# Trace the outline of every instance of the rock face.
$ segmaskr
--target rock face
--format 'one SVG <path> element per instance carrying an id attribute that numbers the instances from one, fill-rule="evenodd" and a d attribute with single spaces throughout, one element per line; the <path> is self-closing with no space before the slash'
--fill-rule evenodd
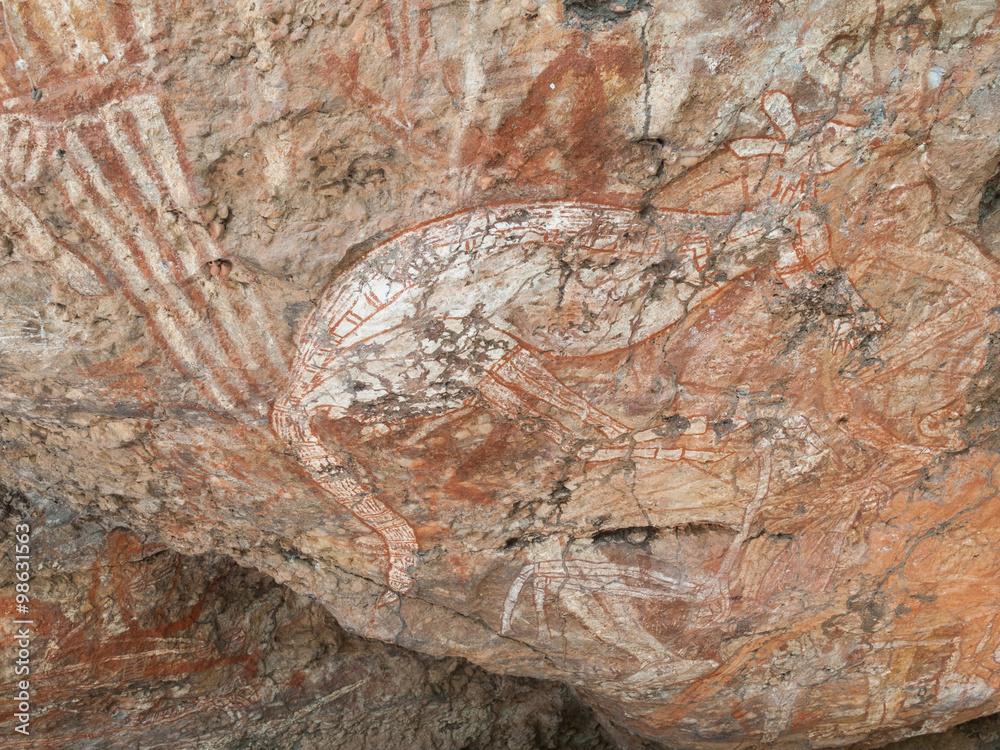
<path id="1" fill-rule="evenodd" d="M 38 571 L 32 583 L 31 617 L 36 624 L 30 645 L 34 670 L 29 676 L 37 714 L 30 723 L 30 747 L 87 749 L 139 747 L 284 748 L 484 748 L 532 750 L 539 748 L 613 748 L 591 714 L 561 686 L 487 674 L 457 659 L 441 660 L 416 655 L 345 633 L 318 602 L 279 586 L 265 576 L 213 554 L 188 558 L 97 517 L 78 514 L 56 502 L 29 502 L 10 494 L 3 498 L 4 532 L 12 537 L 18 521 L 31 519 Z M 21 746 L 12 728 L 19 722 L 5 714 L 0 725 L 6 747 Z M 4 665 L 5 689 L 19 680 Z M 2 576 L 5 587 L 14 588 L 13 568 Z"/>
<path id="2" fill-rule="evenodd" d="M 349 631 L 443 658 L 460 657 L 497 673 L 561 681 L 577 690 L 628 746 L 660 741 L 679 748 L 871 746 L 985 715 L 1000 708 L 1000 629 L 996 628 L 998 331 L 1000 227 L 1000 10 L 995 2 L 748 1 L 447 3 L 369 2 L 90 3 L 86 9 L 28 0 L 4 3 L 7 46 L 0 49 L 1 403 L 0 481 L 122 524 L 178 555 L 221 554 L 314 598 Z"/>
<path id="3" fill-rule="evenodd" d="M 976 719 L 940 734 L 924 735 L 888 745 L 886 749 L 897 750 L 978 750 L 995 746 L 1000 742 L 1000 724 L 997 715 Z"/>

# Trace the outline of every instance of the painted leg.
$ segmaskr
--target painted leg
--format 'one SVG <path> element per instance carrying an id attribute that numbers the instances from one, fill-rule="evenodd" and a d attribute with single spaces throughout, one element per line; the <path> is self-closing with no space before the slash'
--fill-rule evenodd
<path id="1" fill-rule="evenodd" d="M 567 588 L 560 599 L 564 608 L 577 617 L 596 638 L 631 655 L 643 666 L 659 662 L 674 655 L 638 624 L 636 613 L 618 597 L 607 597 L 620 600 L 614 603 L 629 610 L 617 618 L 595 598 L 601 595 Z"/>
<path id="2" fill-rule="evenodd" d="M 745 542 L 749 539 L 751 527 L 769 491 L 772 467 L 771 440 L 761 439 L 754 448 L 758 458 L 758 479 L 755 494 L 745 509 L 740 530 L 729 546 L 714 580 L 700 597 L 707 601 L 717 600 L 718 606 L 713 608 L 712 616 L 709 622 L 717 622 L 726 618 L 730 610 L 730 587 L 733 573 Z"/>
<path id="3" fill-rule="evenodd" d="M 550 440 L 561 445 L 572 435 L 571 431 L 564 425 L 547 417 L 541 417 L 529 402 L 504 382 L 489 373 L 477 386 L 478 391 L 483 399 L 491 408 L 502 416 L 512 419 L 524 419 L 530 415 L 544 420 L 545 425 L 543 432 Z"/>
<path id="4" fill-rule="evenodd" d="M 546 403 L 558 410 L 565 412 L 574 416 L 584 424 L 595 428 L 606 437 L 616 437 L 631 431 L 628 427 L 602 412 L 592 404 L 560 381 L 546 369 L 532 354 L 521 347 L 516 347 L 495 365 L 490 371 L 496 381 L 506 384 Z"/>

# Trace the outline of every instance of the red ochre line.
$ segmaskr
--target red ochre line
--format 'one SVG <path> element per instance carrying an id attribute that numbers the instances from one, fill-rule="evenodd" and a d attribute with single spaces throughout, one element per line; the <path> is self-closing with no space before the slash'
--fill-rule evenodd
<path id="1" fill-rule="evenodd" d="M 147 283 L 167 312 L 175 312 L 160 284 L 154 278 L 148 265 L 148 261 L 139 249 L 127 230 L 122 231 L 121 223 L 112 211 L 105 211 L 105 217 L 129 252 L 136 269 Z M 67 164 L 84 188 L 87 196 L 94 204 L 106 202 L 94 187 L 83 165 L 76 165 L 68 152 L 66 153 Z M 219 377 L 216 369 L 208 366 L 207 362 L 216 358 L 208 356 L 198 338 L 187 335 L 183 327 L 179 327 L 180 335 L 198 357 L 199 361 L 191 364 L 207 366 L 215 378 Z M 231 384 L 220 380 L 219 384 L 237 404 L 245 403 L 240 391 Z M 124 284 L 133 284 L 128 274 L 119 266 L 119 281 Z M 154 317 L 148 316 L 150 309 L 144 306 L 147 314 L 146 321 L 151 324 Z M 172 352 L 173 356 L 179 358 L 170 345 L 166 343 L 167 350 Z M 116 265 L 113 252 L 109 250 L 109 256 Z M 101 236 L 100 232 L 91 227 L 97 236 Z M 211 401 L 215 402 L 215 396 L 209 393 Z M 190 373 L 190 369 L 186 366 L 182 371 Z M 113 241 L 112 237 L 104 241 Z M 136 297 L 140 295 L 135 291 Z"/>
<path id="2" fill-rule="evenodd" d="M 184 176 L 189 194 L 195 202 L 200 202 L 201 191 L 196 184 L 193 175 L 193 171 L 184 151 L 179 145 L 184 143 L 183 135 L 180 126 L 171 109 L 160 97 L 153 95 L 156 100 L 158 108 L 168 131 L 172 137 L 173 150 L 176 156 L 181 174 Z M 197 209 L 198 205 L 193 205 L 190 209 Z"/>
<path id="3" fill-rule="evenodd" d="M 543 367 L 541 369 L 549 375 L 557 383 L 580 400 L 583 404 L 577 404 L 566 397 L 560 395 L 545 386 L 545 384 L 511 361 L 506 362 L 501 368 L 491 368 L 491 372 L 532 397 L 568 412 L 582 419 L 586 419 L 587 405 L 586 401 Z M 525 387 L 521 385 L 512 376 L 518 376 L 528 383 L 534 384 L 540 391 L 550 394 L 554 400 L 550 401 Z M 594 411 L 610 419 L 612 419 L 607 415 L 595 408 Z M 514 372 L 500 374 L 508 367 Z"/>
<path id="4" fill-rule="evenodd" d="M 139 217 L 160 257 L 168 261 L 170 276 L 177 282 L 176 295 L 184 298 L 185 290 L 181 285 L 188 277 L 183 271 L 183 264 L 169 241 L 164 241 L 160 230 L 146 209 L 148 205 L 142 197 L 134 176 L 129 173 L 119 159 L 108 159 L 99 165 L 103 177 L 116 197 Z M 229 333 L 213 315 L 208 324 L 216 332 L 216 345 L 220 347 L 223 358 L 219 363 L 227 371 L 225 376 L 236 388 L 236 403 L 250 403 L 243 395 L 248 390 L 260 397 L 259 386 L 248 379 L 238 379 L 233 369 L 233 365 L 242 374 L 246 370 L 246 365 Z M 149 258 L 138 243 L 131 240 L 120 221 L 115 217 L 121 235 L 129 241 L 130 249 L 142 259 L 141 266 L 146 279 L 157 288 L 161 302 L 169 309 L 179 311 L 161 283 L 156 281 L 149 264 L 158 262 L 159 258 Z M 198 309 L 205 310 L 210 306 L 197 285 L 187 284 L 187 290 L 192 314 L 199 317 L 203 335 L 205 318 L 198 315 Z M 114 153 L 119 153 L 109 139 L 104 145 Z M 93 157 L 93 146 L 80 139 Z M 104 127 L 100 127 L 98 134 L 105 135 Z M 207 353 L 199 348 L 199 355 Z"/>
<path id="5" fill-rule="evenodd" d="M 132 283 L 127 274 L 123 273 L 110 250 L 105 250 L 105 261 L 117 272 L 114 277 L 121 289 L 123 294 L 136 311 L 142 316 L 154 340 L 175 369 L 194 382 L 210 401 L 214 401 L 215 398 L 206 385 L 175 353 L 160 330 L 153 313 L 132 287 Z M 91 235 L 98 238 L 102 237 L 75 208 L 64 186 L 60 184 L 59 189 L 65 199 L 65 206 L 68 213 L 74 216 L 78 226 L 88 228 Z M 104 239 L 96 241 L 99 246 L 104 244 Z"/>
<path id="6" fill-rule="evenodd" d="M 268 368 L 266 361 L 270 359 L 273 366 L 287 367 L 286 354 L 282 352 L 279 343 L 279 337 L 275 332 L 280 329 L 277 319 L 265 295 L 260 293 L 255 284 L 251 284 L 245 291 L 248 295 L 252 294 L 256 296 L 261 306 L 265 320 L 259 322 L 266 327 L 266 333 L 271 339 L 281 356 L 281 360 L 275 360 L 274 356 L 269 357 L 262 354 L 260 363 L 264 370 Z M 213 260 L 219 255 L 218 248 L 212 247 L 211 241 L 206 238 L 198 225 L 192 223 L 189 231 L 186 235 L 198 254 L 199 258 L 209 258 Z M 206 247 L 214 251 L 215 252 L 207 252 Z M 263 389 L 267 384 L 259 384 Z M 262 342 L 262 346 L 267 347 L 266 343 Z M 233 314 L 238 314 L 235 308 Z"/>
<path id="7" fill-rule="evenodd" d="M 481 208 L 488 209 L 501 207 L 510 209 L 511 214 L 519 208 L 535 210 L 548 208 L 552 209 L 570 206 L 574 209 L 586 210 L 590 208 L 596 211 L 633 211 L 630 207 L 588 203 L 572 204 L 562 201 L 551 201 L 531 204 L 513 203 L 503 203 L 487 204 Z M 399 239 L 412 233 L 447 221 L 457 216 L 471 213 L 479 209 L 469 209 L 425 222 L 402 232 L 386 240 L 370 253 L 357 260 L 345 269 L 345 274 L 366 262 L 370 262 L 373 255 Z M 675 328 L 676 323 L 660 331 L 655 331 L 642 339 L 630 342 L 626 345 L 612 350 L 603 351 L 593 354 L 581 355 L 572 359 L 581 360 L 602 357 L 628 350 L 662 333 L 669 328 Z M 729 215 L 725 213 L 699 212 L 661 208 L 660 213 L 675 214 L 685 216 L 721 217 Z M 535 225 L 521 226 L 507 231 L 535 231 L 540 233 L 540 228 Z M 386 308 L 407 291 L 418 285 L 411 284 L 385 304 Z M 712 295 L 701 301 L 702 306 L 717 297 L 728 285 L 720 285 L 718 293 Z M 400 327 L 400 324 L 367 338 L 351 344 L 353 346 Z M 535 348 L 520 342 L 529 351 L 538 352 Z M 309 331 L 303 330 L 298 339 L 307 335 Z M 342 342 L 353 330 L 343 335 Z M 494 217 L 493 221 L 500 221 L 499 217 Z M 545 352 L 545 356 L 556 357 Z"/>
<path id="8" fill-rule="evenodd" d="M 106 126 L 102 126 L 99 133 L 106 138 L 105 145 L 119 155 L 119 159 L 105 161 L 105 165 L 115 164 L 114 170 L 102 169 L 103 176 L 117 197 L 139 215 L 160 257 L 169 261 L 169 274 L 177 283 L 177 295 L 183 297 L 186 290 L 189 301 L 195 306 L 191 310 L 196 316 L 199 310 L 208 310 L 210 306 L 197 284 L 182 285 L 188 278 L 183 263 L 169 239 L 163 237 L 162 230 L 149 211 L 144 210 L 148 205 L 137 182 L 138 176 L 130 173 L 122 162 L 124 157 L 106 135 Z M 248 367 L 258 367 L 259 363 L 245 358 L 230 333 L 218 318 L 210 315 L 208 325 L 215 330 L 218 343 L 228 361 L 222 361 L 222 365 L 236 368 L 243 378 L 239 379 L 232 373 L 233 383 L 238 387 L 256 394 L 257 398 L 263 398 L 262 387 L 247 376 Z M 122 134 L 131 141 L 132 148 L 144 162 L 148 155 L 140 144 L 136 143 L 127 126 L 123 125 Z M 203 327 L 206 318 L 199 316 Z M 151 258 L 151 262 L 156 262 L 157 258 Z M 149 173 L 148 163 L 144 166 Z"/>
<path id="9" fill-rule="evenodd" d="M 92 271 L 107 291 L 106 293 L 96 296 L 105 296 L 111 293 L 111 285 L 104 271 L 83 254 L 61 239 L 50 234 L 54 244 L 63 251 L 72 255 Z M 0 188 L 4 189 L 11 201 L 15 203 L 24 211 L 32 215 L 40 226 L 45 226 L 44 222 L 40 219 L 35 211 L 23 201 L 4 179 L 0 176 Z M 67 204 L 69 205 L 68 196 L 66 196 Z M 75 209 L 70 208 L 75 214 Z"/>
<path id="10" fill-rule="evenodd" d="M 541 413 L 529 403 L 525 396 L 549 404 L 559 410 L 559 405 L 553 404 L 495 373 L 491 371 L 487 376 L 496 382 L 496 384 L 510 392 L 514 396 L 513 407 L 524 407 L 537 417 L 551 422 L 558 426 L 567 434 L 573 433 L 563 422 L 551 415 Z M 526 418 L 519 409 L 513 409 L 513 415 L 510 407 L 499 402 L 480 390 L 480 394 L 489 402 L 494 404 L 504 413 L 511 417 L 518 418 Z M 569 409 L 560 409 L 565 412 L 574 413 Z"/>
<path id="11" fill-rule="evenodd" d="M 367 262 L 382 249 L 403 237 L 438 224 L 443 224 L 456 217 L 473 213 L 479 210 L 508 209 L 511 215 L 520 208 L 533 211 L 566 207 L 583 210 L 591 209 L 596 212 L 607 211 L 628 211 L 636 213 L 636 209 L 630 206 L 592 203 L 573 203 L 566 201 L 542 201 L 535 203 L 524 203 L 496 202 L 459 210 L 445 216 L 435 218 L 406 229 L 388 238 L 367 254 L 356 260 L 345 269 L 345 273 Z M 675 214 L 685 216 L 718 217 L 730 216 L 731 213 L 692 211 L 677 209 L 656 209 L 659 214 Z M 524 231 L 531 230 L 542 233 L 543 227 L 531 224 L 512 227 L 508 231 Z M 492 217 L 491 224 L 503 220 L 498 217 Z M 488 236 L 488 229 L 482 236 Z"/>
<path id="12" fill-rule="evenodd" d="M 12 127 L 9 133 L 9 139 L 7 145 L 7 154 L 8 158 L 13 157 L 13 146 L 23 131 L 27 133 L 24 143 L 24 162 L 15 165 L 12 159 L 8 160 L 7 165 L 7 169 L 8 173 L 13 173 L 15 167 L 23 177 L 31 152 L 31 145 L 34 133 L 27 122 L 17 120 L 18 127 L 15 131 Z"/>
<path id="13" fill-rule="evenodd" d="M 156 277 L 149 265 L 151 261 L 141 249 L 132 237 L 128 227 L 124 225 L 115 211 L 109 207 L 103 214 L 129 251 L 136 268 L 141 274 L 151 290 L 155 290 L 156 296 L 164 307 L 171 312 L 180 312 L 174 308 L 162 284 Z M 107 201 L 93 185 L 91 178 L 82 164 L 74 164 L 75 160 L 68 152 L 65 158 L 79 181 L 85 186 L 88 198 L 94 203 L 101 202 L 107 206 Z M 118 198 L 127 204 L 132 202 L 121 198 L 115 190 L 115 185 L 103 170 L 101 175 Z M 133 205 L 133 213 L 143 213 L 139 208 Z M 155 245 L 155 235 L 153 239 Z"/>
<path id="14" fill-rule="evenodd" d="M 161 196 L 169 196 L 170 192 L 162 173 L 156 166 L 147 151 L 141 144 L 142 139 L 138 133 L 139 125 L 132 111 L 123 107 L 113 107 L 115 112 L 122 136 L 127 139 L 133 151 L 139 158 L 148 175 L 154 182 L 157 189 Z M 117 148 L 109 140 L 109 144 L 117 153 Z M 214 258 L 200 258 L 204 263 Z M 110 125 L 103 125 L 105 129 Z"/>

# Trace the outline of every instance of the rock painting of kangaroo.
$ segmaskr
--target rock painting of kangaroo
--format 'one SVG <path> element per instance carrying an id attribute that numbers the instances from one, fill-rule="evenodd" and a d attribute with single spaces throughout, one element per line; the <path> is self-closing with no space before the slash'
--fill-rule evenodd
<path id="1" fill-rule="evenodd" d="M 832 128 L 837 143 L 854 128 L 832 122 L 820 137 L 804 138 L 789 96 L 772 91 L 761 101 L 776 135 L 732 141 L 729 148 L 740 160 L 765 156 L 778 162 L 773 198 L 745 217 L 683 210 L 639 210 L 582 202 L 517 203 L 476 208 L 424 224 L 382 244 L 329 286 L 298 335 L 296 356 L 288 386 L 272 410 L 272 428 L 287 441 L 310 474 L 333 498 L 383 539 L 389 558 L 388 590 L 379 601 L 384 606 L 412 588 L 417 538 L 412 526 L 383 500 L 365 472 L 343 450 L 324 445 L 311 424 L 317 414 L 386 427 L 452 412 L 477 400 L 503 417 L 545 416 L 546 434 L 565 450 L 592 461 L 613 460 L 624 455 L 654 460 L 707 462 L 725 458 L 706 437 L 706 450 L 676 448 L 653 433 L 618 422 L 558 380 L 545 365 L 546 359 L 586 357 L 625 349 L 676 326 L 689 312 L 711 302 L 753 267 L 738 258 L 761 239 L 778 237 L 780 249 L 774 270 L 785 285 L 810 284 L 809 272 L 829 269 L 829 229 L 809 208 L 818 177 L 844 167 L 850 156 L 823 148 Z M 850 287 L 852 319 L 833 321 L 834 346 L 849 348 L 882 325 L 878 317 Z M 706 434 L 703 415 L 691 414 L 686 435 Z"/>
<path id="2" fill-rule="evenodd" d="M 317 414 L 387 427 L 453 412 L 477 400 L 504 418 L 545 417 L 547 435 L 564 449 L 594 462 L 629 455 L 656 460 L 705 462 L 724 458 L 707 440 L 706 450 L 677 449 L 648 430 L 636 429 L 605 414 L 554 376 L 544 363 L 551 358 L 577 358 L 622 350 L 676 326 L 690 311 L 711 301 L 753 267 L 736 261 L 737 250 L 757 241 L 765 228 L 724 215 L 685 211 L 644 212 L 592 203 L 548 202 L 481 207 L 428 223 L 382 244 L 326 289 L 300 333 L 289 386 L 273 407 L 272 428 L 288 442 L 310 474 L 335 500 L 383 538 L 389 555 L 388 590 L 380 601 L 384 606 L 412 588 L 417 539 L 412 526 L 383 500 L 363 469 L 354 464 L 345 450 L 325 445 L 311 424 Z M 777 261 L 782 279 L 818 267 L 796 243 Z M 704 419 L 687 414 L 690 434 L 704 433 Z M 858 296 L 855 307 L 860 313 L 866 307 Z"/>

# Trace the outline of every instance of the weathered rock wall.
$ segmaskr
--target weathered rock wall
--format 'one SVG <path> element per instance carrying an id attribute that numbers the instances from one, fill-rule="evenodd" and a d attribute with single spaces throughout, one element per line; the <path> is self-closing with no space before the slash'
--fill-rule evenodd
<path id="1" fill-rule="evenodd" d="M 772 743 L 821 748 L 932 731 L 997 710 L 996 391 L 998 88 L 997 2 L 693 2 L 347 3 L 91 3 L 72 11 L 50 1 L 4 3 L 7 42 L 0 61 L 0 213 L 1 481 L 101 513 L 186 555 L 221 553 L 317 599 L 349 630 L 434 655 L 464 658 L 497 672 L 565 681 L 627 735 L 694 749 Z"/>
<path id="2" fill-rule="evenodd" d="M 13 538 L 15 525 L 26 520 L 33 526 L 30 613 L 30 736 L 22 737 L 12 730 L 18 723 L 9 713 L 0 720 L 3 747 L 98 749 L 139 747 L 309 749 L 453 748 L 457 749 L 613 748 L 592 714 L 562 685 L 491 675 L 460 659 L 438 660 L 345 633 L 315 599 L 293 593 L 257 571 L 244 569 L 214 554 L 188 558 L 98 516 L 77 513 L 58 503 L 30 500 L 7 493 L 0 510 L 5 538 Z M 0 680 L 6 705 L 18 691 L 13 659 L 4 659 Z M 5 621 L 0 646 L 6 656 L 12 653 L 13 631 Z M 0 586 L 13 597 L 14 568 L 6 565 Z"/>

